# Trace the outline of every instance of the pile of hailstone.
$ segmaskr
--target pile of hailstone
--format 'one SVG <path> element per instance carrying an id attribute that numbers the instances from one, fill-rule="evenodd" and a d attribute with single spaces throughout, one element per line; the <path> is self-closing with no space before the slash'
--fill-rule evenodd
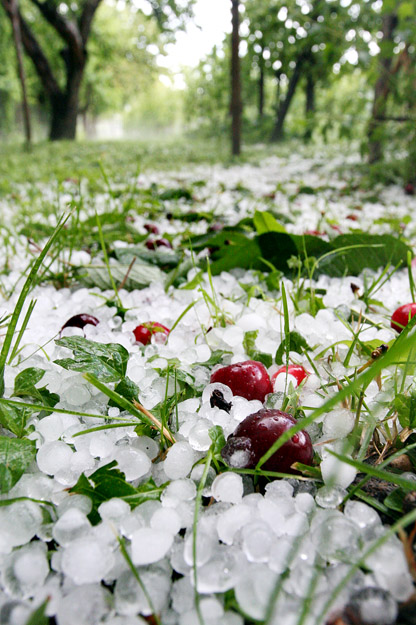
<path id="1" fill-rule="evenodd" d="M 375 510 L 363 502 L 348 500 L 342 512 L 338 509 L 355 477 L 355 470 L 330 456 L 330 449 L 345 453 L 345 439 L 354 427 L 354 414 L 346 408 L 338 408 L 322 416 L 309 430 L 321 463 L 324 485 L 317 488 L 311 480 L 272 480 L 261 493 L 255 492 L 252 479 L 235 471 L 218 474 L 210 466 L 202 492 L 202 507 L 197 492 L 205 469 L 204 458 L 212 443 L 208 430 L 220 425 L 226 438 L 246 416 L 262 408 L 261 402 L 235 397 L 226 386 L 209 383 L 210 370 L 202 365 L 216 349 L 228 351 L 231 364 L 248 358 L 243 346 L 244 332 L 258 330 L 255 349 L 274 355 L 284 336 L 281 300 L 247 299 L 243 285 L 256 282 L 255 274 L 236 270 L 212 278 L 219 307 L 230 323 L 203 333 L 212 323 L 211 313 L 199 290 L 172 289 L 167 293 L 156 283 L 141 291 L 119 292 L 127 313 L 123 322 L 114 309 L 98 304 L 111 295 L 95 289 L 73 291 L 38 286 L 32 296 L 38 300 L 25 333 L 19 366 L 5 368 L 6 398 L 12 395 L 15 376 L 29 366 L 46 370 L 41 384 L 61 396 L 56 408 L 69 411 L 29 420 L 37 447 L 36 461 L 8 494 L 0 499 L 15 499 L 14 503 L 0 507 L 0 621 L 2 625 L 25 625 L 32 611 L 47 598 L 46 615 L 55 617 L 58 625 L 145 625 L 144 617 L 157 613 L 162 625 L 242 625 L 252 619 L 274 625 L 299 624 L 306 600 L 309 605 L 302 624 L 319 625 L 355 601 L 374 625 L 394 624 L 399 603 L 407 600 L 414 591 L 401 542 L 393 534 L 372 552 L 371 547 L 387 532 Z M 53 362 L 70 354 L 51 340 L 72 314 L 93 313 L 101 323 L 84 327 L 87 340 L 122 344 L 130 353 L 126 375 L 140 387 L 139 400 L 149 411 L 165 398 L 166 379 L 157 373 L 174 357 L 193 378 L 200 394 L 177 405 L 175 442 L 161 458 L 158 440 L 134 434 L 137 420 L 107 404 L 107 398 L 76 372 L 62 369 Z M 350 288 L 351 279 L 321 277 L 315 285 L 328 293 L 323 298 L 326 308 L 313 317 L 307 313 L 297 314 L 289 301 L 290 325 L 311 344 L 310 359 L 338 341 L 353 339 L 340 317 L 343 306 L 361 310 Z M 88 496 L 68 493 L 83 473 L 88 476 L 114 460 L 130 484 L 137 486 L 151 478 L 162 489 L 160 500 L 149 500 L 132 509 L 124 499 L 113 498 L 99 505 L 100 521 L 93 526 L 88 518 L 93 503 Z M 341 364 L 348 348 L 339 344 L 340 361 L 317 361 L 317 374 L 310 375 L 299 394 L 306 414 L 336 392 L 324 387 L 327 382 L 351 372 L 360 362 L 353 356 L 347 369 Z M 138 323 L 155 320 L 169 327 L 192 302 L 196 302 L 163 344 L 154 339 L 146 348 L 135 343 L 133 330 Z M 377 295 L 388 311 L 410 299 L 407 274 L 398 271 Z M 374 381 L 366 390 L 366 404 L 382 420 L 394 391 L 393 371 L 387 371 L 381 391 Z M 376 339 L 382 344 L 395 337 L 382 310 L 371 317 L 382 326 L 364 324 L 360 337 L 365 341 Z M 220 388 L 232 406 L 230 414 L 209 404 L 213 389 Z M 115 424 L 120 416 L 133 425 L 82 434 L 84 430 L 104 424 Z M 312 223 L 320 206 L 303 204 L 303 217 Z M 267 398 L 269 407 L 281 408 L 282 394 L 277 392 Z M 231 214 L 232 194 L 224 194 L 223 214 Z M 307 359 L 293 352 L 290 359 L 309 368 Z M 267 165 L 265 177 L 277 176 L 276 162 Z M 84 335 L 83 331 L 67 327 L 61 336 Z M 119 538 L 123 539 L 136 574 L 120 548 Z M 245 620 L 225 596 L 230 589 Z M 5 312 L 13 310 L 16 297 L 0 305 Z M 176 392 L 172 379 L 166 389 L 169 396 Z M 251 170 L 244 181 L 260 181 Z M 286 279 L 288 293 L 296 287 Z M 74 412 L 88 413 L 91 417 L 77 416 Z M 363 557 L 362 565 L 348 575 Z M 258 194 L 269 189 L 265 183 Z"/>

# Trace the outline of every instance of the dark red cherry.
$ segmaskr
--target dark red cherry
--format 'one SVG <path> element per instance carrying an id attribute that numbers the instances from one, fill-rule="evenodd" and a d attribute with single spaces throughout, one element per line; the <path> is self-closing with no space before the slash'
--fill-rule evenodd
<path id="1" fill-rule="evenodd" d="M 282 434 L 294 426 L 297 422 L 292 416 L 277 409 L 263 409 L 245 418 L 237 427 L 233 434 L 229 436 L 226 444 L 222 449 L 221 454 L 226 463 L 232 467 L 247 468 L 254 468 L 262 457 Z M 281 447 L 262 465 L 262 469 L 271 471 L 284 472 L 293 472 L 292 465 L 297 462 L 310 465 L 313 459 L 313 449 L 309 434 L 302 429 Z"/>
<path id="2" fill-rule="evenodd" d="M 269 375 L 266 368 L 262 363 L 253 360 L 249 360 L 222 367 L 211 374 L 210 383 L 219 382 L 225 384 L 231 389 L 234 395 L 238 395 L 249 400 L 259 400 L 263 402 L 267 394 L 273 391 Z"/>
<path id="3" fill-rule="evenodd" d="M 154 250 L 159 247 L 166 247 L 172 249 L 172 245 L 171 244 L 167 239 L 163 238 L 158 238 L 160 239 L 151 240 L 147 240 L 145 244 L 148 249 L 150 250 Z"/>
<path id="4" fill-rule="evenodd" d="M 76 327 L 82 329 L 89 324 L 94 326 L 98 326 L 99 320 L 95 317 L 88 314 L 79 314 L 72 317 L 68 320 L 65 323 L 62 327 L 61 332 L 64 328 L 71 327 Z"/>
<path id="5" fill-rule="evenodd" d="M 317 230 L 311 229 L 304 231 L 305 236 L 306 235 L 317 236 L 325 236 L 325 233 Z"/>
<path id="6" fill-rule="evenodd" d="M 137 342 L 141 343 L 145 345 L 149 344 L 153 335 L 156 334 L 158 335 L 158 339 L 161 339 L 156 342 L 164 342 L 166 338 L 170 331 L 166 326 L 157 322 L 149 321 L 151 322 L 146 322 L 136 327 L 133 331 Z"/>
<path id="7" fill-rule="evenodd" d="M 145 225 L 144 223 L 144 228 L 145 228 L 147 232 L 154 234 L 159 234 L 159 228 L 154 224 L 150 223 L 146 223 Z"/>
<path id="8" fill-rule="evenodd" d="M 409 182 L 405 185 L 404 190 L 407 195 L 415 195 L 415 185 Z"/>
<path id="9" fill-rule="evenodd" d="M 293 376 L 296 380 L 298 386 L 304 379 L 310 375 L 304 368 L 302 365 L 293 364 L 289 364 L 287 368 L 285 365 L 281 367 L 272 375 L 271 380 L 273 387 L 275 381 L 278 376 L 286 373 L 286 369 L 288 374 Z"/>
<path id="10" fill-rule="evenodd" d="M 396 309 L 392 315 L 391 320 L 391 327 L 400 333 L 403 329 L 408 323 L 411 318 L 416 314 L 416 303 L 409 303 L 403 305 Z"/>

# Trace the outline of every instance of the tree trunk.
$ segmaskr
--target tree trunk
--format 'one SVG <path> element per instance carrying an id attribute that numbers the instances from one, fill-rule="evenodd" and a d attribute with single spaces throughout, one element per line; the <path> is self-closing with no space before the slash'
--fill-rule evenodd
<path id="1" fill-rule="evenodd" d="M 260 121 L 264 115 L 264 100 L 265 102 L 264 91 L 265 74 L 264 69 L 264 60 L 262 55 L 263 49 L 259 61 L 259 68 L 260 72 L 258 84 L 258 113 Z"/>
<path id="2" fill-rule="evenodd" d="M 17 0 L 10 0 L 11 23 L 16 53 L 18 74 L 21 87 L 23 111 L 24 129 L 26 142 L 28 146 L 31 144 L 31 129 L 30 112 L 27 95 L 26 86 L 25 70 L 24 70 L 22 50 L 22 41 L 20 27 L 19 15 L 17 3 Z"/>
<path id="3" fill-rule="evenodd" d="M 78 112 L 80 88 L 87 58 L 86 47 L 95 13 L 102 0 L 85 0 L 81 13 L 76 21 L 70 20 L 60 13 L 58 4 L 53 0 L 31 0 L 43 16 L 65 43 L 65 48 L 60 52 L 65 63 L 66 77 L 66 84 L 64 89 L 59 85 L 47 57 L 35 36 L 28 22 L 23 18 L 21 12 L 17 7 L 17 17 L 19 22 L 23 46 L 26 53 L 31 59 L 44 89 L 44 93 L 51 105 L 51 123 L 49 136 L 51 140 L 64 139 L 75 139 L 76 133 L 76 124 Z M 0 0 L 8 16 L 12 20 L 12 0 Z"/>
<path id="4" fill-rule="evenodd" d="M 239 52 L 239 44 L 240 40 L 239 33 L 239 0 L 232 0 L 232 44 L 231 67 L 231 104 L 232 128 L 232 155 L 239 155 L 241 151 L 241 118 L 242 112 L 241 89 L 240 61 Z"/>
<path id="5" fill-rule="evenodd" d="M 72 60 L 68 65 L 68 74 L 67 87 L 65 93 L 52 94 L 50 98 L 51 110 L 51 123 L 49 137 L 50 140 L 62 140 L 60 139 L 73 140 L 76 138 L 76 131 L 79 103 L 79 93 L 84 70 L 84 66 L 79 64 L 75 67 L 70 67 L 76 63 Z"/>
<path id="6" fill-rule="evenodd" d="M 271 141 L 280 141 L 283 137 L 284 122 L 297 87 L 301 74 L 302 65 L 303 65 L 304 56 L 300 55 L 296 63 L 296 66 L 290 79 L 286 96 L 282 102 L 278 106 L 276 122 L 271 137 Z"/>
<path id="7" fill-rule="evenodd" d="M 383 147 L 380 135 L 382 124 L 381 118 L 386 116 L 387 100 L 391 88 L 390 85 L 392 65 L 393 60 L 391 55 L 381 58 L 379 62 L 380 72 L 377 80 L 375 86 L 371 120 L 370 120 L 367 133 L 368 139 L 368 162 L 371 164 L 381 160 L 383 156 Z M 394 31 L 397 25 L 397 16 L 394 14 L 387 14 L 383 16 L 382 28 L 383 36 L 383 42 L 393 42 L 394 36 Z"/>
<path id="8" fill-rule="evenodd" d="M 311 74 L 308 74 L 306 79 L 305 94 L 306 98 L 305 103 L 305 107 L 306 129 L 304 135 L 304 140 L 309 142 L 312 137 L 315 108 L 315 81 Z"/>

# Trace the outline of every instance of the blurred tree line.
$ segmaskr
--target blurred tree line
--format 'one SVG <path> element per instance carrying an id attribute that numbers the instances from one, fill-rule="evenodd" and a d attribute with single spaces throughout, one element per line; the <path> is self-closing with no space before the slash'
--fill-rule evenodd
<path id="1" fill-rule="evenodd" d="M 240 0 L 241 23 L 240 30 L 241 81 L 243 112 L 243 134 L 247 140 L 265 140 L 278 141 L 287 136 L 297 136 L 308 142 L 312 137 L 360 139 L 371 163 L 381 160 L 384 149 L 405 149 L 414 157 L 408 160 L 411 170 L 406 175 L 415 179 L 416 130 L 416 2 L 412 0 L 262 0 Z M 229 125 L 229 74 L 231 48 L 230 41 L 226 41 L 223 47 L 214 49 L 188 76 L 188 89 L 185 95 L 186 114 L 190 124 L 209 133 L 225 133 Z"/>
<path id="2" fill-rule="evenodd" d="M 136 106 L 143 106 L 140 95 L 154 86 L 161 71 L 156 64 L 156 56 L 163 53 L 165 45 L 173 40 L 176 29 L 183 27 L 185 18 L 191 15 L 192 0 L 142 0 L 128 4 L 121 0 L 74 0 L 70 2 L 53 0 L 19 0 L 0 0 L 0 52 L 0 131 L 5 132 L 13 120 L 13 115 L 20 98 L 15 69 L 15 52 L 12 35 L 13 18 L 16 14 L 21 46 L 25 54 L 27 85 L 31 104 L 49 128 L 49 139 L 75 139 L 77 120 L 81 117 L 87 122 L 106 112 L 116 112 Z"/>
<path id="3" fill-rule="evenodd" d="M 223 0 L 230 4 L 230 23 L 239 16 L 239 63 L 238 67 L 241 96 L 234 109 L 242 114 L 243 141 L 278 141 L 294 135 L 306 141 L 320 137 L 326 139 L 359 139 L 370 162 L 380 161 L 387 152 L 399 149 L 410 154 L 408 179 L 415 179 L 416 132 L 416 0 L 236 0 Z M 49 125 L 49 138 L 74 138 L 77 118 L 82 118 L 88 127 L 101 114 L 122 111 L 129 132 L 139 117 L 147 124 L 173 125 L 181 108 L 185 129 L 209 135 L 229 133 L 231 124 L 231 63 L 233 38 L 231 34 L 194 68 L 186 69 L 186 90 L 176 91 L 161 83 L 159 77 L 163 70 L 157 65 L 157 57 L 191 17 L 193 0 L 136 0 L 129 5 L 122 0 L 76 0 L 70 2 L 52 0 L 17 0 L 0 0 L 0 85 L 0 132 L 5 133 L 13 124 L 20 96 L 10 18 L 13 2 L 19 16 L 30 104 Z"/>

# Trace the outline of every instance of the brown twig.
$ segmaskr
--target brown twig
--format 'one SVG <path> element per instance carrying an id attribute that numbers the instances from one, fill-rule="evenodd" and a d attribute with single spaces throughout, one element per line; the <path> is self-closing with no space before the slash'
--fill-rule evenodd
<path id="1" fill-rule="evenodd" d="M 135 262 L 137 258 L 138 257 L 134 257 L 131 262 L 124 277 L 117 290 L 120 291 L 125 285 L 127 281 L 128 277 Z"/>
<path id="2" fill-rule="evenodd" d="M 177 441 L 175 439 L 167 428 L 148 410 L 137 401 L 133 398 L 133 403 L 135 407 L 152 421 L 160 432 L 173 444 Z"/>

